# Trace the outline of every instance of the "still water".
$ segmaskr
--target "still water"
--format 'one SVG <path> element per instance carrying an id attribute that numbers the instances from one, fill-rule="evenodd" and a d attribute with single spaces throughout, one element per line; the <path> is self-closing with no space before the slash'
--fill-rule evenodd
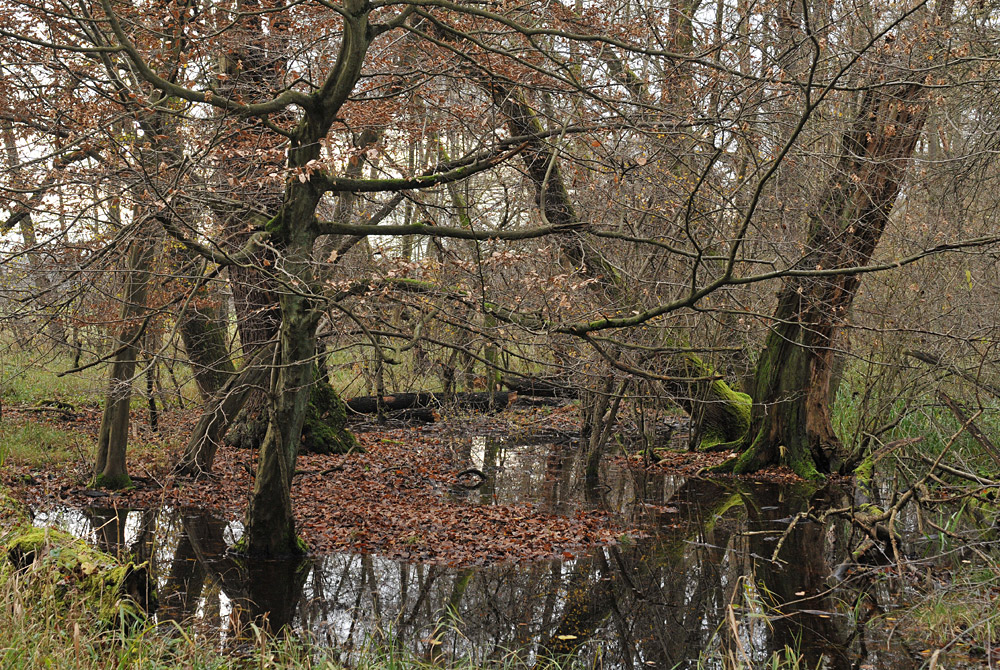
<path id="1" fill-rule="evenodd" d="M 375 555 L 334 554 L 299 562 L 236 562 L 225 551 L 241 534 L 241 525 L 192 509 L 163 508 L 142 510 L 57 507 L 36 511 L 35 524 L 57 525 L 110 551 L 149 561 L 159 587 L 158 621 L 183 620 L 222 646 L 233 643 L 237 632 L 253 624 L 287 631 L 342 650 L 345 657 L 372 643 L 399 645 L 422 657 L 444 661 L 457 657 L 484 660 L 516 653 L 527 660 L 571 652 L 586 666 L 609 668 L 684 668 L 711 667 L 722 653 L 755 665 L 787 646 L 804 655 L 805 667 L 899 669 L 920 666 L 918 650 L 907 649 L 881 625 L 869 625 L 902 595 L 889 576 L 854 578 L 842 566 L 856 539 L 848 525 L 790 522 L 799 511 L 843 502 L 847 493 L 830 488 L 819 492 L 756 482 L 712 481 L 610 467 L 597 490 L 584 487 L 576 448 L 543 440 L 510 440 L 494 436 L 467 438 L 463 446 L 468 463 L 491 474 L 485 486 L 475 491 L 441 491 L 476 505 L 530 501 L 553 513 L 569 513 L 582 506 L 598 506 L 613 512 L 625 526 L 642 528 L 646 536 L 569 560 L 459 568 L 391 561 Z M 849 579 L 837 581 L 830 576 L 839 566 Z"/>

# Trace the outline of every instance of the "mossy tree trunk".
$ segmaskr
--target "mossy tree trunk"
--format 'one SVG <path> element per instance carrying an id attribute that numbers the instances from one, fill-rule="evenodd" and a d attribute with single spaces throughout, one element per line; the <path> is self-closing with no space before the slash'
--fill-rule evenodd
<path id="1" fill-rule="evenodd" d="M 287 293 L 281 297 L 282 318 L 277 365 L 272 373 L 269 419 L 267 430 L 260 448 L 258 466 L 244 535 L 240 542 L 239 552 L 259 556 L 281 556 L 304 553 L 296 535 L 290 491 L 295 460 L 309 402 L 315 367 L 316 330 L 318 325 L 318 314 L 309 300 L 301 295 Z M 309 272 L 307 263 L 300 271 Z"/>
<path id="2" fill-rule="evenodd" d="M 535 188 L 537 205 L 547 221 L 554 225 L 566 226 L 571 231 L 557 237 L 564 262 L 578 268 L 594 281 L 594 287 L 626 304 L 632 302 L 626 283 L 612 265 L 575 230 L 585 228 L 587 222 L 581 217 L 566 185 L 555 153 L 540 139 L 527 141 L 528 149 L 521 153 L 526 171 Z M 749 426 L 749 397 L 732 389 L 723 381 L 716 378 L 710 367 L 692 354 L 681 354 L 671 361 L 665 373 L 680 378 L 696 378 L 694 382 L 671 385 L 671 393 L 697 424 L 698 448 L 702 450 L 720 450 L 740 446 Z M 492 95 L 495 103 L 505 116 L 508 131 L 514 135 L 539 138 L 545 133 L 541 121 L 522 96 L 492 83 L 484 86 Z M 674 27 L 682 42 L 691 25 L 674 16 L 671 21 L 681 21 Z"/>
<path id="3" fill-rule="evenodd" d="M 927 101 L 922 83 L 874 86 L 883 70 L 875 69 L 873 86 L 866 88 L 854 119 L 842 140 L 839 163 L 812 220 L 806 244 L 808 252 L 797 267 L 805 272 L 844 269 L 845 273 L 827 276 L 810 275 L 789 277 L 780 290 L 772 328 L 768 336 L 755 375 L 751 429 L 747 437 L 747 449 L 730 467 L 738 473 L 754 471 L 771 464 L 785 463 L 803 478 L 821 478 L 823 474 L 850 469 L 853 460 L 835 435 L 831 420 L 831 389 L 837 367 L 835 343 L 857 293 L 862 275 L 850 270 L 869 264 L 887 223 L 927 114 Z M 952 0 L 942 0 L 936 8 L 937 19 L 949 20 Z"/>
<path id="4" fill-rule="evenodd" d="M 355 437 L 347 430 L 347 406 L 317 366 L 309 396 L 309 402 L 300 440 L 300 448 L 302 452 L 321 454 L 342 454 L 359 448 Z M 265 407 L 263 414 L 254 416 L 238 416 L 226 438 L 226 443 L 237 448 L 256 449 L 261 445 L 265 437 L 269 421 Z M 245 406 L 241 413 L 248 412 Z"/>

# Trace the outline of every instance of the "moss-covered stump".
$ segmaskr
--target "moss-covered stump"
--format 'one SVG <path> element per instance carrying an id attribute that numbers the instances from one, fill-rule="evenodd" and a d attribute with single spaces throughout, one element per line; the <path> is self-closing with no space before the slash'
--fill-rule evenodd
<path id="1" fill-rule="evenodd" d="M 319 379 L 312 391 L 303 429 L 301 447 L 304 451 L 321 454 L 341 454 L 360 448 L 353 434 L 346 429 L 347 417 L 346 405 L 332 387 L 323 377 Z"/>
<path id="2" fill-rule="evenodd" d="M 683 357 L 683 376 L 701 380 L 677 390 L 683 407 L 691 416 L 695 424 L 698 451 L 717 451 L 738 450 L 742 447 L 751 423 L 752 398 L 747 394 L 734 390 L 723 379 L 712 379 L 716 372 L 692 352 Z"/>
<path id="3" fill-rule="evenodd" d="M 91 487 L 95 489 L 112 490 L 118 491 L 130 488 L 134 485 L 128 474 L 112 475 L 107 475 L 100 473 L 95 476 L 91 483 Z"/>
<path id="4" fill-rule="evenodd" d="M 322 454 L 342 454 L 361 449 L 355 438 L 346 428 L 347 422 L 346 405 L 324 377 L 318 375 L 313 387 L 303 427 L 300 448 L 304 452 Z M 226 437 L 227 444 L 239 448 L 257 449 L 263 441 L 267 427 L 266 399 L 261 397 L 251 399 L 237 416 Z"/>
<path id="5" fill-rule="evenodd" d="M 64 532 L 48 528 L 25 527 L 16 532 L 4 547 L 8 565 L 3 570 L 14 569 L 22 583 L 22 592 L 44 600 L 53 599 L 68 606 L 75 603 L 82 604 L 86 611 L 93 613 L 98 621 L 106 625 L 139 622 L 156 609 L 157 602 L 154 584 L 150 577 L 146 564 L 123 563 L 105 553 L 92 548 L 82 541 Z"/>
<path id="6" fill-rule="evenodd" d="M 712 383 L 698 427 L 698 450 L 703 451 L 715 451 L 736 450 L 740 448 L 750 427 L 752 400 L 749 395 L 733 390 L 723 381 L 717 380 Z"/>

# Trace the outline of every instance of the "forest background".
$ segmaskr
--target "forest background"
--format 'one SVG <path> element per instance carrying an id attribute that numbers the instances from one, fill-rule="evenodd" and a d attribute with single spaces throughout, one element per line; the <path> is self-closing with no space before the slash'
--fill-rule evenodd
<path id="1" fill-rule="evenodd" d="M 338 394 L 383 396 L 399 390 L 490 391 L 543 383 L 579 394 L 586 448 L 595 473 L 619 412 L 640 412 L 651 424 L 679 412 L 691 417 L 694 448 L 733 453 L 719 469 L 741 473 L 784 464 L 806 480 L 859 471 L 867 481 L 886 453 L 964 425 L 996 423 L 998 66 L 997 7 L 987 2 L 699 2 L 455 2 L 444 0 L 273 2 L 4 2 L 0 3 L 0 119 L 4 145 L 2 247 L 3 384 L 42 362 L 64 375 L 98 367 L 107 370 L 106 402 L 94 459 L 94 486 L 126 487 L 131 398 L 194 378 L 204 410 L 177 468 L 191 477 L 209 472 L 222 440 L 249 440 L 260 452 L 241 551 L 268 556 L 299 551 L 290 491 L 296 455 L 305 442 L 320 450 L 350 449 Z M 988 430 L 970 431 L 965 470 L 997 467 Z"/>

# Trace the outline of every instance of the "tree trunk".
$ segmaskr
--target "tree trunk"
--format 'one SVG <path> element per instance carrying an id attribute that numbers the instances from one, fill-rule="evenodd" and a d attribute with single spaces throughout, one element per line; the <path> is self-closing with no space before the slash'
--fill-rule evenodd
<path id="1" fill-rule="evenodd" d="M 267 431 L 260 449 L 257 471 L 244 535 L 237 548 L 240 553 L 270 557 L 301 554 L 304 550 L 296 536 L 290 491 L 294 465 L 314 379 L 316 340 L 318 315 L 306 297 L 288 292 L 281 296 L 282 321 L 280 332 L 278 364 L 272 372 L 269 421 Z"/>
<path id="2" fill-rule="evenodd" d="M 220 316 L 220 308 L 215 303 L 218 298 L 202 286 L 197 289 L 191 301 L 178 320 L 178 328 L 200 395 L 205 403 L 210 402 L 235 373 L 235 367 L 230 357 L 227 333 L 228 325 Z"/>
<path id="3" fill-rule="evenodd" d="M 749 395 L 734 390 L 720 378 L 687 384 L 681 383 L 667 385 L 677 387 L 672 391 L 675 399 L 691 417 L 693 431 L 691 450 L 708 451 L 738 450 L 741 446 L 750 426 L 752 401 Z M 713 377 L 712 368 L 691 352 L 677 357 L 675 364 L 678 368 L 677 372 L 689 378 Z M 688 391 L 682 390 L 681 386 L 688 386 Z M 679 368 L 682 359 L 685 368 Z"/>
<path id="4" fill-rule="evenodd" d="M 700 380 L 675 387 L 671 391 L 683 391 L 674 397 L 688 412 L 697 425 L 698 449 L 715 450 L 738 447 L 741 443 L 749 423 L 747 415 L 750 403 L 749 397 L 732 389 L 722 380 L 707 380 L 713 376 L 711 369 L 693 354 L 682 354 L 670 362 L 667 374 L 678 377 L 694 377 Z M 535 187 L 538 207 L 550 224 L 583 228 L 586 222 L 579 215 L 567 188 L 554 153 L 540 140 L 528 140 L 528 149 L 522 153 L 526 171 Z M 615 269 L 576 230 L 556 236 L 564 261 L 575 267 L 581 267 L 585 275 L 595 280 L 594 286 L 626 304 L 633 301 L 624 282 Z M 506 116 L 508 130 L 512 135 L 541 137 L 544 129 L 536 114 L 520 95 L 493 85 L 489 87 L 496 104 Z"/>
<path id="5" fill-rule="evenodd" d="M 92 485 L 96 488 L 106 488 L 117 489 L 129 486 L 131 482 L 126 470 L 126 452 L 128 435 L 130 400 L 143 323 L 139 318 L 145 310 L 147 293 L 152 274 L 150 270 L 158 243 L 150 240 L 140 231 L 133 241 L 129 250 L 123 300 L 121 311 L 121 324 L 118 338 L 119 348 L 113 357 L 109 377 L 108 391 L 101 423 Z"/>
<path id="6" fill-rule="evenodd" d="M 309 401 L 299 445 L 303 452 L 321 454 L 344 454 L 360 448 L 353 435 L 346 429 L 348 411 L 346 405 L 317 367 L 309 394 Z M 265 406 L 262 415 L 247 417 L 248 407 L 244 406 L 225 441 L 234 448 L 255 449 L 263 443 L 269 422 Z"/>
<path id="7" fill-rule="evenodd" d="M 211 471 L 218 448 L 232 421 L 245 405 L 247 397 L 254 391 L 262 391 L 267 380 L 268 370 L 259 360 L 263 358 L 271 360 L 274 349 L 269 347 L 261 350 L 256 357 L 246 364 L 238 375 L 231 377 L 206 407 L 193 430 L 181 459 L 175 469 L 178 474 L 198 477 Z"/>
<path id="8" fill-rule="evenodd" d="M 780 291 L 774 321 L 757 368 L 754 383 L 754 404 L 746 451 L 731 466 L 736 473 L 751 472 L 771 464 L 785 463 L 803 478 L 821 478 L 823 474 L 848 470 L 856 459 L 847 453 L 832 429 L 830 391 L 836 367 L 836 339 L 856 295 L 861 274 L 849 273 L 827 276 L 801 276 L 788 278 Z M 868 264 L 883 233 L 926 117 L 927 103 L 923 86 L 917 82 L 883 88 L 876 83 L 883 69 L 877 69 L 871 87 L 866 89 L 855 119 L 842 140 L 840 161 L 810 225 L 806 248 L 810 251 L 797 265 L 800 270 L 850 269 Z M 951 0 L 945 0 L 937 6 L 937 16 L 946 21 L 951 14 Z"/>

